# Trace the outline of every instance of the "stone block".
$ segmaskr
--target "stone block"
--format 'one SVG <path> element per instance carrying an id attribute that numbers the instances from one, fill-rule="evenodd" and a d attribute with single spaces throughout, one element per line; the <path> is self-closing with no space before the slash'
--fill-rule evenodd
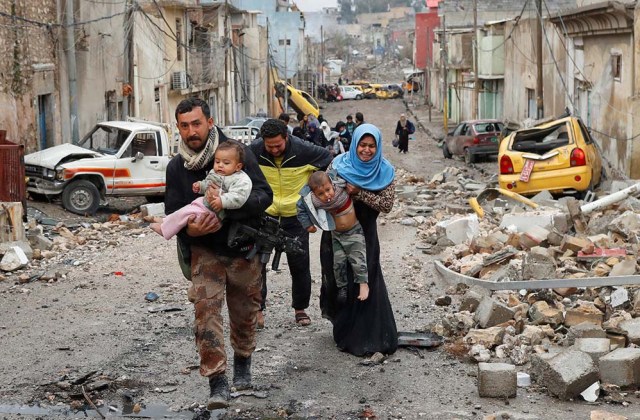
<path id="1" fill-rule="evenodd" d="M 600 358 L 610 352 L 610 340 L 607 338 L 580 338 L 575 340 L 574 347 L 575 349 L 583 352 L 589 355 L 597 366 Z"/>
<path id="2" fill-rule="evenodd" d="M 486 296 L 481 301 L 476 311 L 475 316 L 476 320 L 482 328 L 486 328 L 501 324 L 510 320 L 513 319 L 514 311 L 507 306 L 495 300 L 490 297 Z"/>
<path id="3" fill-rule="evenodd" d="M 558 210 L 552 210 L 548 211 L 528 211 L 525 213 L 516 214 L 510 213 L 503 216 L 500 225 L 501 228 L 506 228 L 511 226 L 515 227 L 516 231 L 521 233 L 525 232 L 534 225 L 546 229 L 550 229 L 553 225 L 554 216 L 559 213 L 562 213 Z"/>
<path id="4" fill-rule="evenodd" d="M 32 234 L 28 233 L 27 237 L 31 246 L 36 249 L 45 250 L 51 250 L 53 246 L 53 242 L 48 238 L 41 233 L 37 234 Z"/>
<path id="5" fill-rule="evenodd" d="M 610 341 L 610 350 L 614 350 L 618 348 L 622 348 L 626 347 L 627 342 L 627 338 L 623 335 L 607 333 L 607 337 Z"/>
<path id="6" fill-rule="evenodd" d="M 505 327 L 494 326 L 496 327 L 492 327 L 484 329 L 471 329 L 463 339 L 465 343 L 472 345 L 477 344 L 481 344 L 488 348 L 491 348 L 496 346 L 502 344 L 503 339 L 505 334 Z"/>
<path id="7" fill-rule="evenodd" d="M 27 265 L 29 260 L 22 249 L 18 246 L 14 246 L 9 249 L 4 255 L 0 261 L 0 270 L 9 272 L 17 270 Z"/>
<path id="8" fill-rule="evenodd" d="M 488 295 L 485 289 L 480 290 L 472 287 L 466 292 L 461 300 L 459 311 L 464 311 L 475 312 L 481 301 L 484 297 Z"/>
<path id="9" fill-rule="evenodd" d="M 556 277 L 556 265 L 554 257 L 549 249 L 538 246 L 534 247 L 525 255 L 523 263 L 523 272 L 522 276 L 524 280 L 536 279 L 540 280 L 547 279 L 552 279 Z"/>
<path id="10" fill-rule="evenodd" d="M 3 255 L 10 251 L 13 247 L 17 246 L 23 251 L 29 261 L 33 258 L 33 251 L 31 246 L 29 242 L 25 241 L 9 241 L 5 242 L 0 242 L 0 255 Z"/>
<path id="11" fill-rule="evenodd" d="M 598 370 L 590 356 L 578 350 L 569 349 L 547 360 L 547 365 L 542 367 L 543 371 L 541 375 L 548 390 L 552 394 L 563 400 L 574 398 L 598 380 Z"/>
<path id="12" fill-rule="evenodd" d="M 554 357 L 560 353 L 542 353 L 538 354 L 533 354 L 531 357 L 531 363 L 530 374 L 531 378 L 539 384 L 542 385 L 544 384 L 544 373 L 548 371 L 549 360 Z"/>
<path id="13" fill-rule="evenodd" d="M 150 203 L 139 206 L 143 217 L 148 216 L 161 216 L 159 217 L 165 216 L 165 210 L 164 203 Z"/>
<path id="14" fill-rule="evenodd" d="M 602 382 L 622 386 L 629 386 L 640 385 L 640 348 L 619 348 L 600 358 L 600 374 Z"/>
<path id="15" fill-rule="evenodd" d="M 517 391 L 517 373 L 514 365 L 502 363 L 479 363 L 478 368 L 478 391 L 480 397 L 499 398 L 512 398 L 516 397 Z"/>
<path id="16" fill-rule="evenodd" d="M 574 326 L 586 322 L 591 323 L 598 326 L 601 326 L 603 321 L 604 315 L 601 313 L 593 313 L 580 311 L 579 309 L 566 309 L 565 316 L 564 325 L 568 327 Z"/>
<path id="17" fill-rule="evenodd" d="M 479 222 L 476 214 L 441 221 L 436 224 L 436 231 L 441 235 L 445 236 L 456 245 L 464 243 L 471 239 L 479 233 Z"/>
<path id="18" fill-rule="evenodd" d="M 533 324 L 538 325 L 546 325 L 546 324 L 555 326 L 561 324 L 563 321 L 563 314 L 559 309 L 549 306 L 547 302 L 543 301 L 537 301 L 530 307 L 529 312 L 529 316 Z"/>
<path id="19" fill-rule="evenodd" d="M 629 342 L 633 344 L 640 345 L 640 318 L 634 318 L 634 319 L 623 321 L 618 325 L 619 328 L 627 332 L 627 338 Z"/>
<path id="20" fill-rule="evenodd" d="M 569 250 L 577 254 L 580 251 L 586 248 L 593 246 L 592 242 L 585 238 L 581 238 L 568 235 L 565 235 L 560 245 L 560 248 L 562 252 Z"/>
<path id="21" fill-rule="evenodd" d="M 533 225 L 523 232 L 520 238 L 520 246 L 524 249 L 530 249 L 547 243 L 547 238 L 550 232 L 546 229 L 539 226 Z"/>

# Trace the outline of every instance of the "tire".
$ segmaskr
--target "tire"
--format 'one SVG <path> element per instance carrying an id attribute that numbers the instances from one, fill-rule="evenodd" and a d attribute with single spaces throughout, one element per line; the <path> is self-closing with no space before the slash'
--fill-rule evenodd
<path id="1" fill-rule="evenodd" d="M 443 142 L 443 148 L 442 146 L 443 152 L 443 154 L 444 158 L 449 159 L 453 158 L 452 157 L 452 155 L 447 146 L 446 142 Z"/>
<path id="2" fill-rule="evenodd" d="M 359 100 L 363 99 L 362 95 L 358 95 L 354 98 L 357 100 Z"/>
<path id="3" fill-rule="evenodd" d="M 465 150 L 464 158 L 465 162 L 467 165 L 472 164 L 476 162 L 476 156 L 472 154 L 468 148 Z"/>
<path id="4" fill-rule="evenodd" d="M 100 195 L 96 185 L 87 180 L 78 180 L 71 183 L 63 190 L 62 197 L 62 201 L 63 205 L 66 210 L 76 214 L 83 215 L 87 214 L 92 215 L 96 212 L 100 204 Z"/>
<path id="5" fill-rule="evenodd" d="M 149 203 L 159 203 L 164 202 L 164 195 L 154 195 L 152 196 L 145 196 L 146 201 Z"/>

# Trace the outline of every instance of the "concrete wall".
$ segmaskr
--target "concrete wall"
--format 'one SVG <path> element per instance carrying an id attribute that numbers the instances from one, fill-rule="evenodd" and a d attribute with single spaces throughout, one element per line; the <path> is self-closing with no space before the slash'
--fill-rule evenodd
<path id="1" fill-rule="evenodd" d="M 27 153 L 40 149 L 39 106 L 39 98 L 48 116 L 44 133 L 46 145 L 58 144 L 63 140 L 60 128 L 60 97 L 58 93 L 60 70 L 56 56 L 56 42 L 62 42 L 61 31 L 54 28 L 50 30 L 45 27 L 23 22 L 0 16 L 0 54 L 3 58 L 0 62 L 0 129 L 6 130 L 8 140 L 25 145 Z M 55 23 L 57 19 L 56 0 L 47 0 L 38 2 L 22 1 L 8 2 L 0 2 L 0 11 L 44 23 Z"/>

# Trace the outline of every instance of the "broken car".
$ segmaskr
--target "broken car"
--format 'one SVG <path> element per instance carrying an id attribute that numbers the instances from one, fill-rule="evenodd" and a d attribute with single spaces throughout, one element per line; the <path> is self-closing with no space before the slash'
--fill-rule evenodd
<path id="1" fill-rule="evenodd" d="M 445 139 L 442 146 L 444 158 L 451 159 L 454 155 L 463 156 L 467 164 L 476 162 L 477 158 L 481 156 L 489 156 L 498 154 L 500 134 L 503 128 L 503 124 L 497 120 L 475 120 L 460 122 L 455 128 Z"/>

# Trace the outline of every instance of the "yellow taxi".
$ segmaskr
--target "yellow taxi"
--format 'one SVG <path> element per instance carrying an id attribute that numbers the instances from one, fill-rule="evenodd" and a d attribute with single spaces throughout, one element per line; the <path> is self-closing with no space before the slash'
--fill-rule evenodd
<path id="1" fill-rule="evenodd" d="M 288 105 L 295 110 L 297 114 L 307 115 L 311 114 L 317 117 L 320 113 L 320 109 L 316 100 L 308 93 L 302 90 L 297 89 L 288 83 L 286 85 L 288 92 Z M 276 80 L 275 83 L 276 96 L 281 100 L 281 105 L 283 107 L 285 83 L 283 80 Z"/>
<path id="2" fill-rule="evenodd" d="M 587 128 L 578 117 L 568 116 L 530 128 L 522 129 L 511 133 L 501 141 L 498 154 L 499 170 L 498 182 L 501 188 L 525 195 L 532 195 L 545 190 L 555 194 L 573 194 L 580 198 L 589 190 L 593 189 L 600 182 L 602 171 L 602 159 Z"/>

